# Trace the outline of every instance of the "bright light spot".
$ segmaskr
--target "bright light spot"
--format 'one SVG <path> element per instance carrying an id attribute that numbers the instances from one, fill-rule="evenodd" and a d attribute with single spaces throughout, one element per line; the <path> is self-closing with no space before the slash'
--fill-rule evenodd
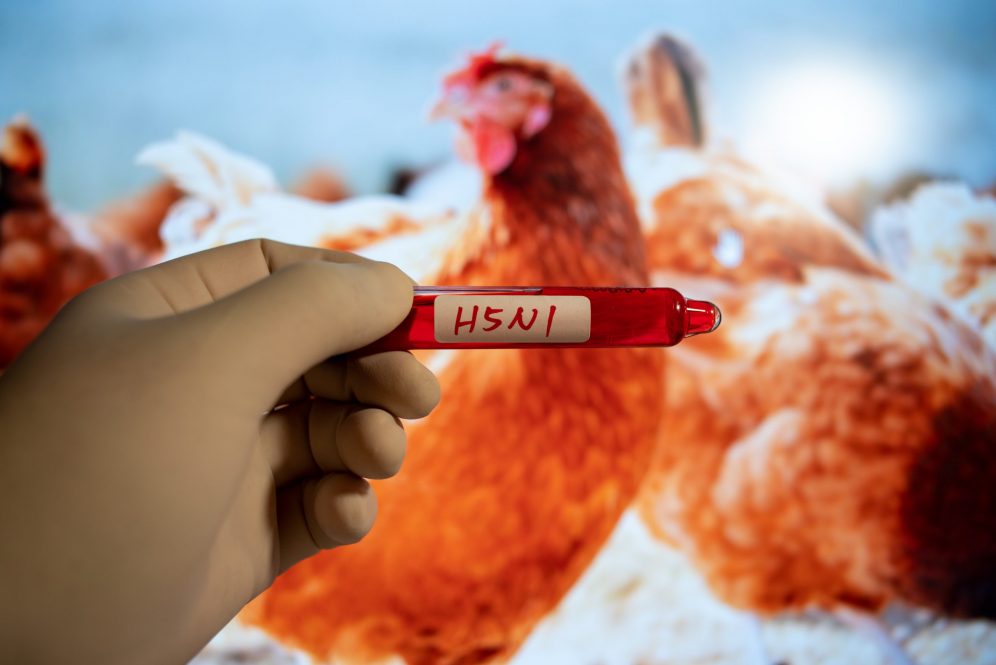
<path id="1" fill-rule="evenodd" d="M 736 268 L 742 263 L 744 252 L 743 238 L 739 232 L 733 229 L 722 229 L 718 235 L 716 244 L 713 249 L 713 255 L 716 261 L 725 268 Z"/>
<path id="2" fill-rule="evenodd" d="M 870 68 L 847 62 L 821 63 L 795 66 L 777 73 L 757 89 L 753 108 L 748 111 L 747 145 L 753 151 L 762 153 L 785 166 L 800 169 L 806 174 L 830 180 L 848 179 L 871 174 L 894 162 L 895 152 L 902 135 L 902 102 L 884 77 L 878 77 Z"/>

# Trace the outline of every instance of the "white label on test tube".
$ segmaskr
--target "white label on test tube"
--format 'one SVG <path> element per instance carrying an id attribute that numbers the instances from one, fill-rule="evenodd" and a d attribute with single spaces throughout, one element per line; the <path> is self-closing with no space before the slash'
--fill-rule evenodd
<path id="1" fill-rule="evenodd" d="M 447 343 L 471 343 L 492 342 L 515 343 L 582 343 L 589 340 L 591 328 L 591 307 L 589 299 L 583 296 L 441 295 L 434 300 L 434 332 L 437 341 Z"/>

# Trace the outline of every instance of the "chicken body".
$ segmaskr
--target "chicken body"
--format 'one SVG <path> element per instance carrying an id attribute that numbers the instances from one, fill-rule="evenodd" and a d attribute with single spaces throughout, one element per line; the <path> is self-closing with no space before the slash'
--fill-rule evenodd
<path id="1" fill-rule="evenodd" d="M 990 563 L 996 559 L 996 490 L 989 479 L 996 471 L 996 359 L 979 334 L 944 307 L 893 279 L 844 224 L 813 202 L 732 156 L 705 152 L 685 133 L 662 130 L 646 120 L 644 153 L 633 176 L 647 227 L 650 260 L 655 281 L 713 300 L 724 310 L 724 325 L 693 348 L 676 348 L 669 368 L 665 425 L 650 477 L 638 504 L 652 531 L 687 553 L 719 596 L 739 608 L 765 613 L 811 608 L 877 610 L 890 601 L 903 600 L 954 615 L 984 617 L 996 616 L 996 583 Z M 660 40 L 637 53 L 629 71 L 631 89 L 675 89 L 679 86 L 649 88 L 647 81 L 689 72 L 671 46 Z M 641 116 L 665 123 L 674 115 Z"/>
<path id="2" fill-rule="evenodd" d="M 6 127 L 0 147 L 0 372 L 37 336 L 66 301 L 88 287 L 106 278 L 109 273 L 96 253 L 72 233 L 71 220 L 53 209 L 45 193 L 43 180 L 44 152 L 39 137 L 26 121 L 15 121 Z"/>
<path id="3" fill-rule="evenodd" d="M 689 553 L 720 597 L 741 608 L 768 613 L 814 607 L 876 610 L 891 600 L 903 599 L 950 612 L 988 615 L 993 606 L 976 606 L 964 597 L 986 587 L 986 562 L 996 544 L 986 533 L 968 533 L 968 524 L 985 524 L 996 516 L 996 494 L 985 479 L 996 461 L 993 439 L 996 359 L 980 338 L 943 308 L 893 282 L 849 275 L 834 269 L 812 269 L 803 284 L 748 288 L 736 299 L 726 298 L 726 332 L 721 344 L 700 358 L 685 358 L 667 412 L 663 443 L 641 505 L 654 529 Z"/>
<path id="4" fill-rule="evenodd" d="M 244 612 L 243 619 L 319 659 L 370 663 L 395 655 L 412 664 L 484 662 L 508 657 L 557 603 L 592 560 L 635 495 L 649 461 L 660 417 L 662 357 L 657 350 L 505 350 L 450 353 L 439 374 L 445 399 L 429 418 L 409 425 L 409 454 L 398 478 L 374 483 L 381 508 L 374 528 L 361 544 L 320 554 L 289 570 Z M 475 86 L 510 71 L 524 86 L 551 91 L 548 125 L 528 136 L 518 135 L 514 160 L 502 167 L 499 162 L 508 152 L 490 152 L 497 129 L 481 136 L 479 157 L 489 159 L 480 203 L 455 225 L 442 224 L 433 241 L 431 225 L 415 224 L 411 233 L 390 233 L 390 220 L 357 231 L 273 190 L 259 177 L 250 196 L 242 186 L 208 188 L 201 200 L 211 219 L 187 250 L 234 234 L 267 235 L 286 240 L 289 233 L 303 233 L 327 246 L 352 248 L 378 258 L 390 258 L 429 283 L 460 285 L 643 285 L 648 280 L 640 230 L 612 131 L 602 113 L 574 79 L 561 68 L 536 62 L 477 58 Z M 268 215 L 279 206 L 293 205 L 302 215 Z M 302 219 L 313 219 L 292 232 L 280 229 Z M 196 213 L 181 227 L 197 227 Z M 230 191 L 229 204 L 214 194 Z"/>

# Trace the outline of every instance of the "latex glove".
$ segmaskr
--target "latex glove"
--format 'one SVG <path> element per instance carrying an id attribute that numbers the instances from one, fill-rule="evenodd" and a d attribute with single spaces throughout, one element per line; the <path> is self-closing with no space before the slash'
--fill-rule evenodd
<path id="1" fill-rule="evenodd" d="M 178 663 L 190 658 L 246 603 L 267 587 L 278 573 L 320 549 L 358 541 L 372 526 L 377 502 L 365 478 L 386 478 L 399 470 L 406 439 L 399 419 L 425 416 L 439 400 L 436 378 L 406 351 L 356 358 L 342 356 L 389 332 L 408 314 L 413 283 L 396 268 L 347 254 L 254 240 L 193 255 L 105 282 L 73 299 L 0 380 L 0 649 L 9 663 Z"/>

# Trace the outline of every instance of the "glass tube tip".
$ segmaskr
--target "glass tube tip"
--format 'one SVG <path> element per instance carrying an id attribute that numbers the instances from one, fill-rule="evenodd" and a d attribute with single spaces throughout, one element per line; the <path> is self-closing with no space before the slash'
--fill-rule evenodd
<path id="1" fill-rule="evenodd" d="M 686 337 L 715 331 L 719 326 L 721 322 L 722 316 L 720 309 L 714 304 L 708 301 L 692 300 L 690 299 L 686 301 L 687 322 Z"/>

